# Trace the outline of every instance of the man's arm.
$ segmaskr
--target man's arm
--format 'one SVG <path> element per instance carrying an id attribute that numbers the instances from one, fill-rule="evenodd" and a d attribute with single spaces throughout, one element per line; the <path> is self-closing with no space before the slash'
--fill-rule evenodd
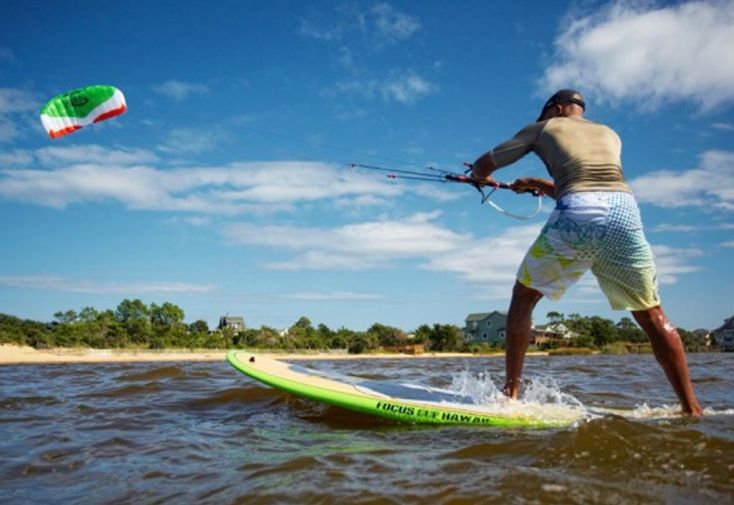
<path id="1" fill-rule="evenodd" d="M 534 123 L 525 127 L 512 138 L 480 156 L 474 163 L 472 167 L 472 177 L 476 180 L 486 184 L 493 185 L 497 184 L 491 174 L 498 169 L 516 162 L 531 151 L 535 142 L 541 133 L 545 123 Z"/>
<path id="2" fill-rule="evenodd" d="M 479 157 L 472 165 L 472 177 L 479 181 L 485 181 L 489 178 L 493 180 L 490 176 L 497 168 L 491 156 L 491 151 Z"/>

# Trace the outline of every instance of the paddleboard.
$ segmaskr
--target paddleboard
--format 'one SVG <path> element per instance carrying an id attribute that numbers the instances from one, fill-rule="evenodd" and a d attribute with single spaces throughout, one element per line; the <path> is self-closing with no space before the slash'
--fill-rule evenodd
<path id="1" fill-rule="evenodd" d="M 235 368 L 246 375 L 265 384 L 301 397 L 354 411 L 395 421 L 418 424 L 444 424 L 528 428 L 556 428 L 572 425 L 576 419 L 556 419 L 494 412 L 475 403 L 474 399 L 469 396 L 442 389 L 417 385 L 401 384 L 322 372 L 243 351 L 234 350 L 227 353 L 227 360 Z"/>

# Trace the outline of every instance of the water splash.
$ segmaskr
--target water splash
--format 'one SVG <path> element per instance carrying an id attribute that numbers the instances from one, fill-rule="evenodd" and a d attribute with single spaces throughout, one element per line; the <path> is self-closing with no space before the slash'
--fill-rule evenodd
<path id="1" fill-rule="evenodd" d="M 499 414 L 505 416 L 525 417 L 546 420 L 569 421 L 580 421 L 588 415 L 587 410 L 583 403 L 572 395 L 562 391 L 560 386 L 555 379 L 544 377 L 536 377 L 526 381 L 521 399 L 513 400 L 508 398 L 501 392 L 500 380 L 496 385 L 490 373 L 480 373 L 475 376 L 465 370 L 453 376 L 451 384 L 448 389 L 453 392 L 470 398 L 481 410 L 491 414 Z"/>

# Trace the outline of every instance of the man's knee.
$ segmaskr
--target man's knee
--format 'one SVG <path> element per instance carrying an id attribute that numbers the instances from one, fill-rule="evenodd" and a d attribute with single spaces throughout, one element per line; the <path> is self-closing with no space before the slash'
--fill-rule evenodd
<path id="1" fill-rule="evenodd" d="M 542 293 L 519 282 L 516 282 L 513 291 L 511 304 L 511 308 L 534 308 L 538 301 L 543 297 Z"/>

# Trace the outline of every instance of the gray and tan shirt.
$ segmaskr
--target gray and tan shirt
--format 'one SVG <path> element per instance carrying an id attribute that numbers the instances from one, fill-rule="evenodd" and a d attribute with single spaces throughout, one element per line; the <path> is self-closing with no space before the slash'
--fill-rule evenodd
<path id="1" fill-rule="evenodd" d="M 578 117 L 558 117 L 530 124 L 525 127 L 511 139 L 499 145 L 490 151 L 490 155 L 495 165 L 499 168 L 513 163 L 532 151 L 540 157 L 554 181 L 556 200 L 567 193 L 591 191 L 616 191 L 631 192 L 624 179 L 621 163 L 621 139 L 610 127 Z"/>

